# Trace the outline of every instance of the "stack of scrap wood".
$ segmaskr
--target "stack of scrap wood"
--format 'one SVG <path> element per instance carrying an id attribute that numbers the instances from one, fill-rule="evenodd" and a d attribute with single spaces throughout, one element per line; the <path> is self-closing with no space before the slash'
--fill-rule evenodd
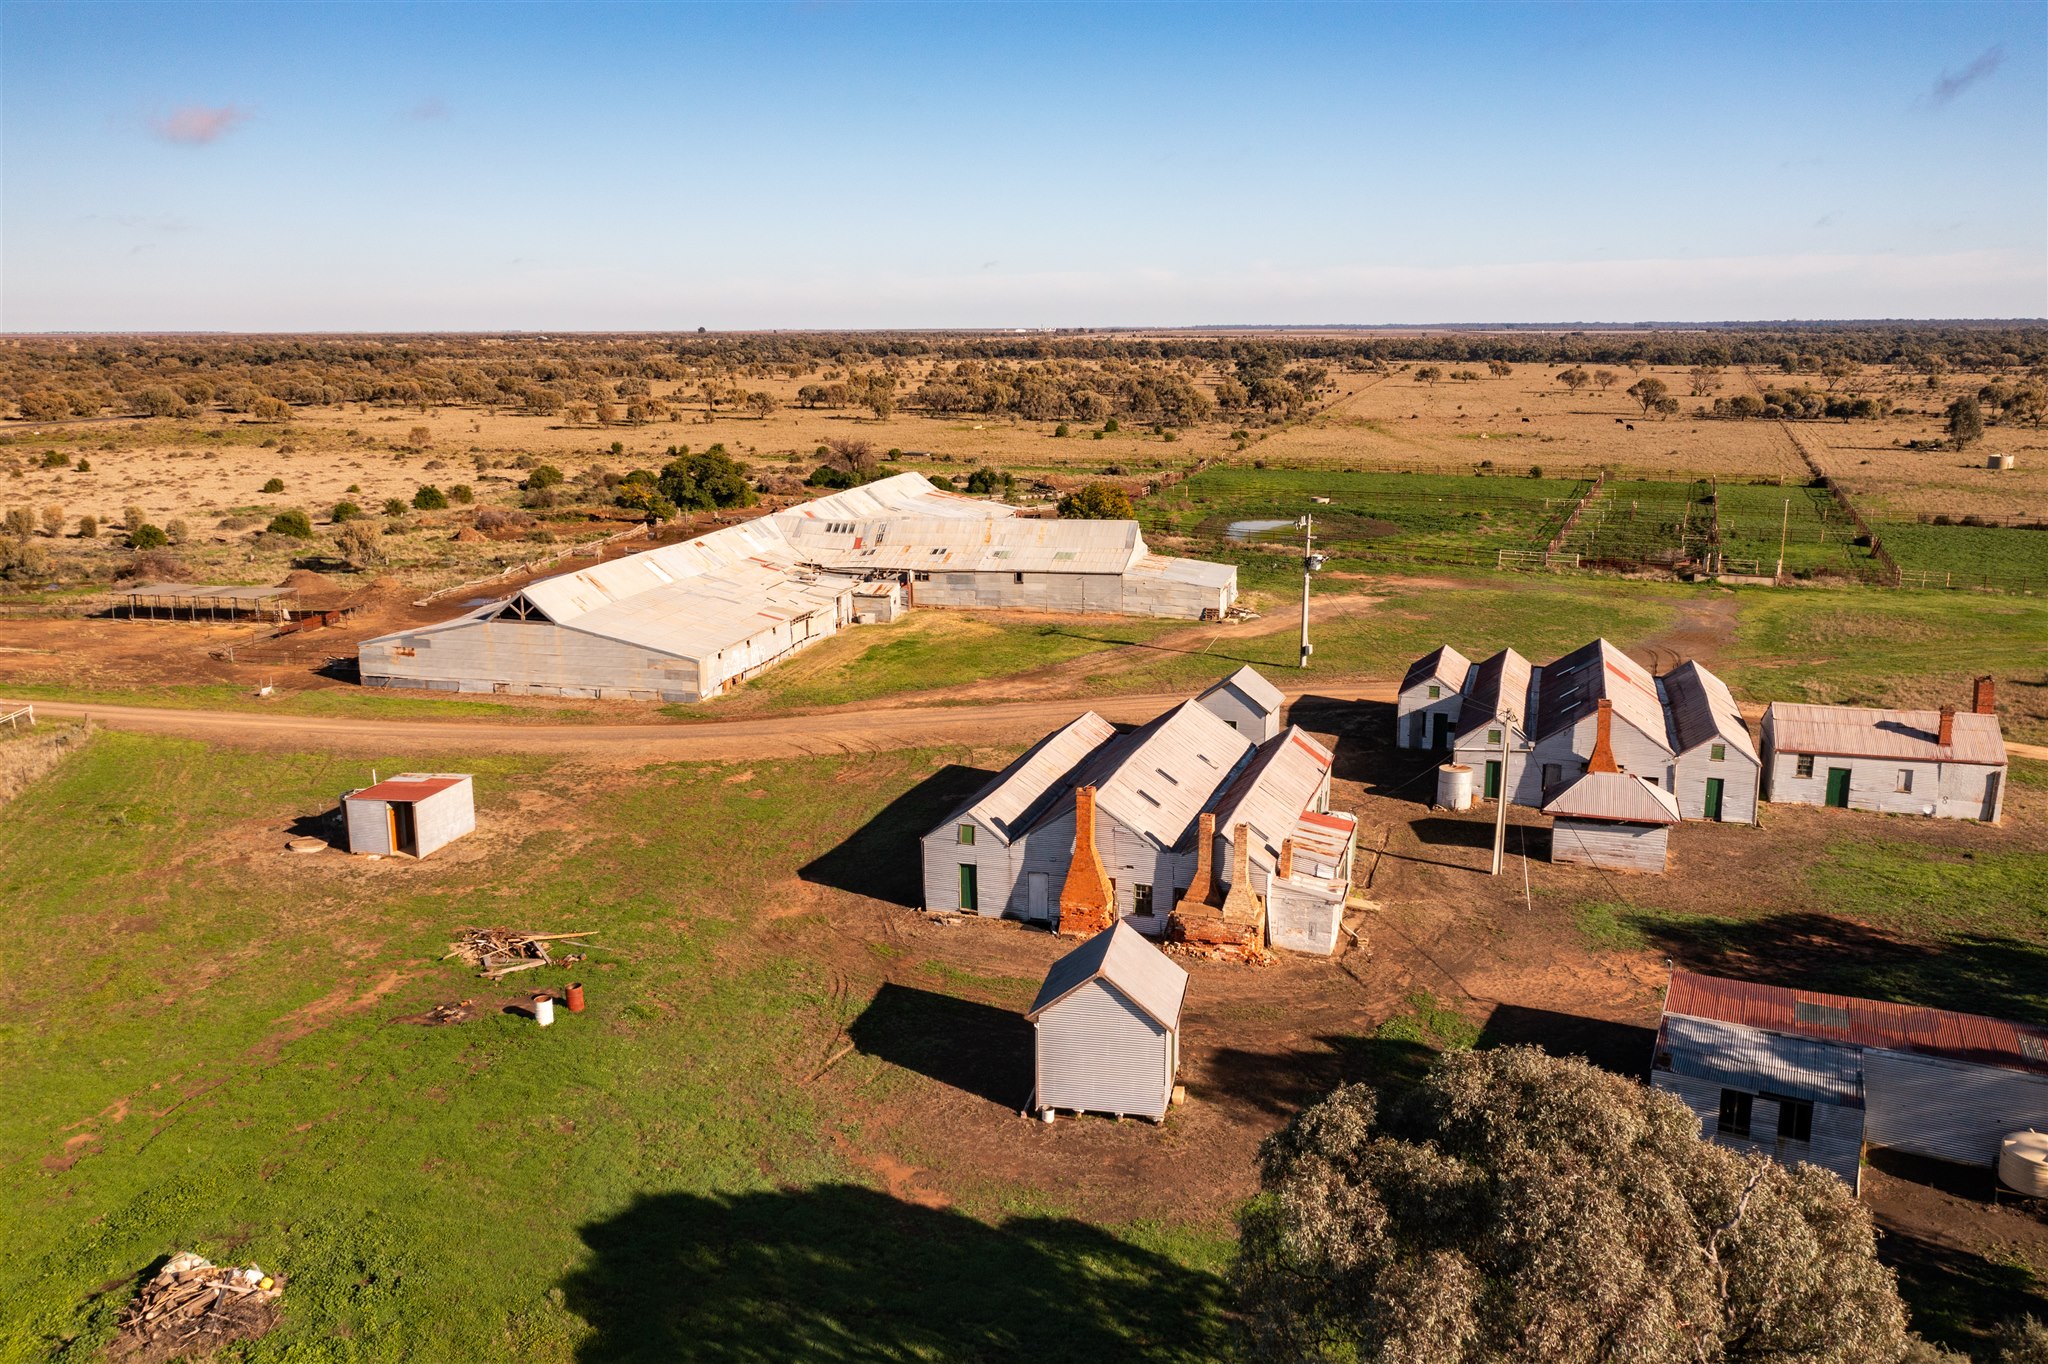
<path id="1" fill-rule="evenodd" d="M 191 1252 L 179 1252 L 142 1288 L 120 1321 L 120 1334 L 110 1354 L 119 1359 L 167 1360 L 193 1354 L 209 1354 L 232 1341 L 260 1337 L 273 1327 L 284 1283 L 253 1265 L 241 1268 L 218 1266 Z"/>
<path id="2" fill-rule="evenodd" d="M 480 977 L 496 980 L 516 972 L 558 964 L 550 952 L 549 943 L 565 943 L 585 949 L 591 945 L 580 940 L 590 937 L 594 930 L 544 934 L 521 933 L 503 929 L 466 929 L 442 959 L 459 958 L 478 968 Z M 580 956 L 571 955 L 562 962 L 579 960 Z"/>

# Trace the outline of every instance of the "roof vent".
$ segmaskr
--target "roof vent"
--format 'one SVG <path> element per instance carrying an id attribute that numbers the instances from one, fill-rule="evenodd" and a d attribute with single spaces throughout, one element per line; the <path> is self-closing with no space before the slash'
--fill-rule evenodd
<path id="1" fill-rule="evenodd" d="M 1850 1024 L 1850 1013 L 1845 1007 L 1799 1001 L 1794 1004 L 1794 1017 L 1797 1022 L 1819 1026 L 1846 1030 Z"/>
<path id="2" fill-rule="evenodd" d="M 2018 1041 L 2022 1052 L 2028 1059 L 2041 1063 L 2048 1064 L 2048 1040 L 2038 1036 L 2022 1035 Z"/>

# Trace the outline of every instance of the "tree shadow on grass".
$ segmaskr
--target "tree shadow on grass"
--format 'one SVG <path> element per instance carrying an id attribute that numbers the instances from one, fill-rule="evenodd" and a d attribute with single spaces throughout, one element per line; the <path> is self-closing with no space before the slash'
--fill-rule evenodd
<path id="1" fill-rule="evenodd" d="M 1991 935 L 1959 933 L 1931 942 L 1906 941 L 1869 926 L 1819 913 L 1786 913 L 1749 918 L 1691 917 L 1636 911 L 1622 919 L 1685 969 L 1776 985 L 1817 990 L 1996 1016 L 2037 1025 L 2048 1025 L 2048 949 L 2039 944 Z"/>
<path id="2" fill-rule="evenodd" d="M 893 801 L 842 842 L 799 869 L 802 880 L 913 908 L 922 905 L 923 893 L 919 840 L 991 781 L 996 773 L 953 763 L 939 769 Z"/>
<path id="3" fill-rule="evenodd" d="M 1430 1046 L 1402 1038 L 1340 1035 L 1315 1038 L 1315 1046 L 1262 1052 L 1223 1047 L 1207 1055 L 1196 1070 L 1182 1074 L 1192 1098 L 1241 1114 L 1287 1119 L 1343 1083 L 1367 1083 L 1389 1098 L 1407 1092 L 1427 1070 L 1437 1054 Z"/>
<path id="4" fill-rule="evenodd" d="M 1879 1257 L 1898 1273 L 1900 1294 L 1907 1304 L 1913 1330 L 1941 1345 L 1987 1359 L 1995 1348 L 1993 1333 L 2005 1321 L 2025 1315 L 2048 1319 L 2048 1298 L 2023 1263 L 1999 1264 L 1964 1249 L 1894 1228 L 1885 1230 L 1879 1240 Z"/>
<path id="5" fill-rule="evenodd" d="M 1010 1010 L 891 982 L 882 985 L 866 1009 L 850 1024 L 847 1034 L 859 1051 L 1002 1106 L 1021 1111 L 1029 1100 L 1034 1076 L 1032 1027 L 1022 1015 Z"/>
<path id="6" fill-rule="evenodd" d="M 853 1185 L 828 1185 L 804 1190 L 704 1196 L 680 1193 L 641 1196 L 619 1213 L 581 1228 L 591 1261 L 563 1281 L 566 1306 L 593 1326 L 576 1355 L 581 1364 L 673 1364 L 677 1361 L 838 1362 L 932 1360 L 1134 1361 L 1207 1359 L 1228 1353 L 1222 1282 L 1083 1223 L 1065 1218 L 1016 1218 L 993 1227 L 957 1212 L 920 1207 Z"/>

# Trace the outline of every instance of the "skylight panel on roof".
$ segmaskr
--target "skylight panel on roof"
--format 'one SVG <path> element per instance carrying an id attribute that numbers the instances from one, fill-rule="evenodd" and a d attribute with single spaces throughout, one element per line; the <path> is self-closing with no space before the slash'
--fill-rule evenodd
<path id="1" fill-rule="evenodd" d="M 1848 1010 L 1844 1007 L 1802 1002 L 1795 1002 L 1794 1011 L 1795 1021 L 1818 1026 L 1845 1029 L 1849 1027 L 1850 1019 Z"/>
<path id="2" fill-rule="evenodd" d="M 1155 771 L 1169 782 L 1177 786 L 1179 783 L 1177 778 L 1163 768 L 1155 768 Z"/>

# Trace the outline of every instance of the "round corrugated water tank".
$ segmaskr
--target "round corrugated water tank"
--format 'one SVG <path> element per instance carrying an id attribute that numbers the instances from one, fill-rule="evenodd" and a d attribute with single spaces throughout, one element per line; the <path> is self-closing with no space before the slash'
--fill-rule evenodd
<path id="1" fill-rule="evenodd" d="M 1474 784 L 1472 767 L 1448 762 L 1438 767 L 1437 795 L 1436 806 L 1461 812 L 1472 808 Z"/>
<path id="2" fill-rule="evenodd" d="M 2006 1136 L 2002 1141 L 1998 1164 L 1999 1180 L 2009 1188 L 2030 1197 L 2048 1197 L 2048 1134 L 2031 1130 Z"/>

